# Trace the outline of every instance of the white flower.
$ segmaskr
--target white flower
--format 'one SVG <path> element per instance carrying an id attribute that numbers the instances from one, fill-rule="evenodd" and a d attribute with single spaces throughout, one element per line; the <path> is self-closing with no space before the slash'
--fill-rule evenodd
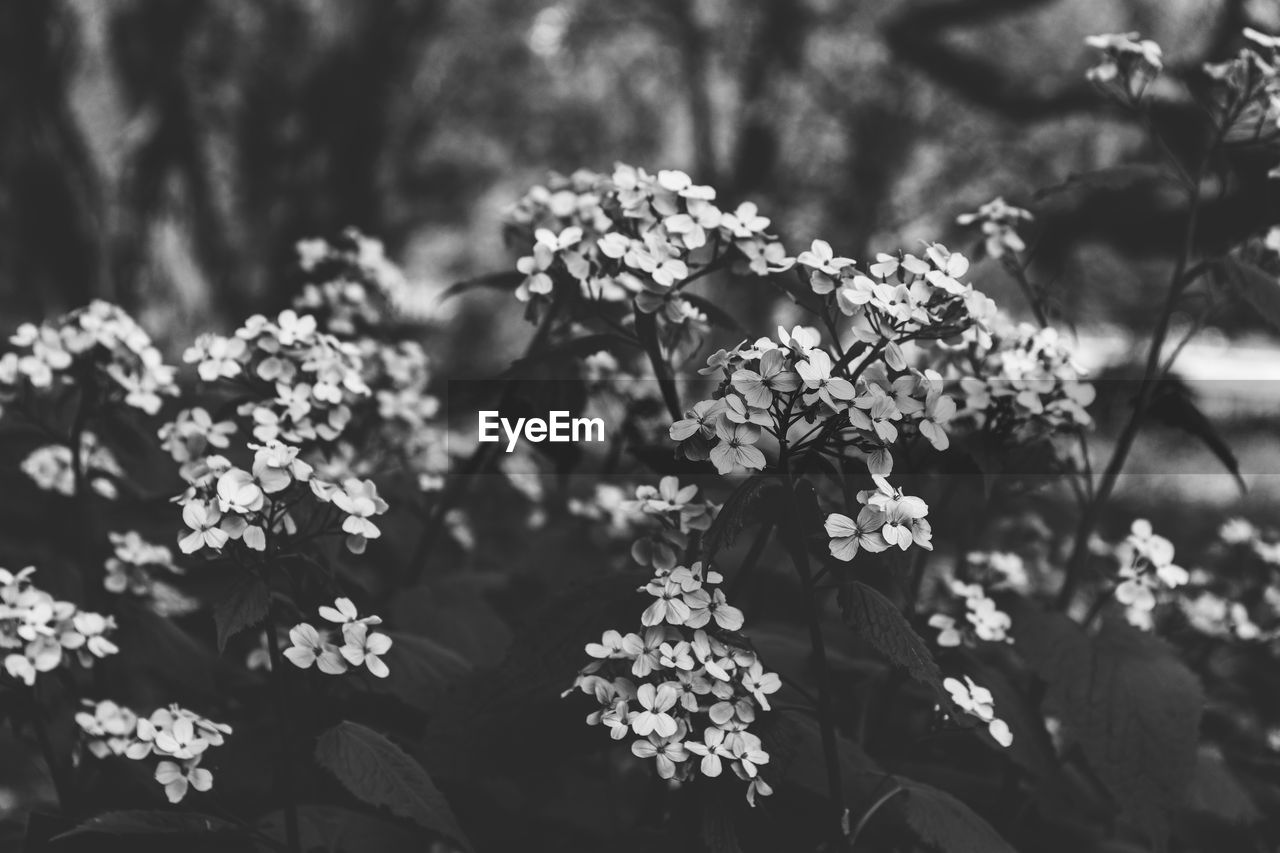
<path id="1" fill-rule="evenodd" d="M 631 721 L 632 729 L 638 736 L 645 737 L 654 733 L 663 738 L 670 737 L 677 732 L 677 721 L 669 712 L 676 704 L 679 695 L 670 685 L 666 684 L 656 687 L 651 683 L 641 684 L 637 691 L 637 700 L 644 710 L 637 713 Z"/>
<path id="2" fill-rule="evenodd" d="M 355 622 L 342 625 L 344 644 L 339 651 L 349 664 L 357 668 L 364 665 L 374 677 L 385 678 L 390 674 L 386 663 L 380 658 L 392 647 L 392 641 L 389 636 L 379 633 L 369 633 L 368 624 L 364 622 Z"/>
<path id="3" fill-rule="evenodd" d="M 284 650 L 283 655 L 296 666 L 305 670 L 315 663 L 321 672 L 330 675 L 342 674 L 347 671 L 347 665 L 338 647 L 324 639 L 314 627 L 306 623 L 302 623 L 293 627 L 289 633 L 291 647 Z"/>
<path id="4" fill-rule="evenodd" d="M 167 797 L 170 802 L 176 804 L 184 799 L 190 787 L 202 792 L 211 790 L 213 778 L 209 770 L 199 767 L 199 758 L 190 761 L 178 762 L 165 760 L 158 763 L 155 773 L 155 780 L 163 785 Z"/>

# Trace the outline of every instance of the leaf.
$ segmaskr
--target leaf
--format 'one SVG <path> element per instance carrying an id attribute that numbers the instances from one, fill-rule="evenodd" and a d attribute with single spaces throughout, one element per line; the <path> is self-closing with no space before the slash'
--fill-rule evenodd
<path id="1" fill-rule="evenodd" d="M 447 802 L 423 768 L 401 749 L 382 735 L 356 723 L 345 721 L 323 733 L 318 740 L 315 753 L 317 762 L 332 773 L 353 796 L 368 804 L 387 808 L 395 815 L 406 818 L 469 848 L 469 844 Z"/>
<path id="2" fill-rule="evenodd" d="M 714 326 L 728 330 L 741 335 L 747 335 L 746 330 L 734 317 L 718 305 L 707 298 L 699 295 L 682 292 L 679 297 L 684 300 L 706 315 L 708 321 Z"/>
<path id="3" fill-rule="evenodd" d="M 1248 302 L 1266 322 L 1275 328 L 1280 329 L 1280 279 L 1253 264 L 1234 256 L 1226 256 L 1215 260 L 1214 267 L 1228 286 L 1239 296 Z"/>
<path id="4" fill-rule="evenodd" d="M 453 297 L 474 289 L 487 288 L 510 291 L 516 289 L 526 276 L 518 272 L 499 272 L 480 276 L 451 284 L 441 292 L 437 298 L 437 302 L 443 302 Z"/>
<path id="5" fill-rule="evenodd" d="M 1172 377 L 1165 377 L 1156 386 L 1148 411 L 1149 415 L 1169 426 L 1180 429 L 1201 441 L 1235 478 L 1242 493 L 1247 491 L 1247 486 L 1240 473 L 1239 464 L 1232 450 L 1219 435 L 1211 422 L 1198 408 L 1191 389 L 1186 383 Z"/>
<path id="6" fill-rule="evenodd" d="M 229 639 L 242 631 L 256 626 L 267 617 L 270 607 L 270 591 L 260 577 L 255 574 L 243 573 L 228 586 L 224 595 L 214 606 L 214 617 L 217 633 L 217 644 L 219 652 L 223 651 Z"/>
<path id="7" fill-rule="evenodd" d="M 1057 707 L 1069 735 L 1078 741 L 1091 767 L 1122 808 L 1126 815 L 1151 838 L 1157 849 L 1165 849 L 1173 813 L 1185 805 L 1197 762 L 1197 745 L 1203 694 L 1196 676 L 1181 663 L 1165 643 L 1122 622 L 1108 621 L 1092 640 L 1075 623 L 1060 614 L 1043 613 L 1025 603 L 1013 615 L 1013 631 L 1019 652 L 1050 687 L 1047 699 Z"/>
<path id="8" fill-rule="evenodd" d="M 471 664 L 456 652 L 429 638 L 401 632 L 386 632 L 393 642 L 391 648 L 383 658 L 389 669 L 387 678 L 369 678 L 369 685 L 374 691 L 394 695 L 413 708 L 424 711 L 433 710 L 448 686 L 472 669 Z"/>
<path id="9" fill-rule="evenodd" d="M 391 603 L 390 622 L 407 632 L 437 641 L 477 666 L 491 666 L 500 663 L 510 646 L 512 634 L 506 622 L 466 576 L 448 576 L 399 593 Z"/>
<path id="10" fill-rule="evenodd" d="M 908 826 L 921 842 L 943 853 L 1013 853 L 1013 849 L 990 824 L 969 807 L 949 793 L 917 781 L 899 778 L 899 782 L 905 790 L 905 797 L 899 798 Z"/>
<path id="11" fill-rule="evenodd" d="M 1149 164 L 1127 164 L 1081 173 L 1072 174 L 1062 183 L 1038 190 L 1033 197 L 1037 202 L 1064 193 L 1074 191 L 1084 191 L 1114 193 L 1131 189 L 1136 185 L 1166 180 L 1171 177 L 1170 173 L 1161 167 Z"/>
<path id="12" fill-rule="evenodd" d="M 1197 767 L 1190 791 L 1189 804 L 1196 811 L 1211 815 L 1232 824 L 1244 824 L 1256 822 L 1261 816 L 1254 800 L 1232 771 L 1217 747 L 1203 745 L 1197 753 Z"/>
<path id="13" fill-rule="evenodd" d="M 854 631 L 893 663 L 905 669 L 912 678 L 932 689 L 945 709 L 952 709 L 952 700 L 942 684 L 942 676 L 937 664 L 924 641 L 890 600 L 872 587 L 855 580 L 841 589 L 841 604 L 845 620 Z M 953 714 L 957 720 L 965 720 L 965 714 Z"/>
<path id="14" fill-rule="evenodd" d="M 223 819 L 199 813 L 153 810 L 126 810 L 105 812 L 89 819 L 73 829 L 56 836 L 54 841 L 87 834 L 103 834 L 125 836 L 143 836 L 223 833 L 240 832 L 239 828 Z"/>
<path id="15" fill-rule="evenodd" d="M 634 324 L 638 339 L 649 359 L 669 414 L 673 419 L 678 419 L 683 413 L 670 364 L 662 351 L 655 314 L 642 311 L 636 308 Z"/>
<path id="16" fill-rule="evenodd" d="M 421 832 L 387 818 L 329 804 L 321 805 L 301 805 L 298 809 L 301 848 L 312 853 L 420 853 L 424 848 Z M 258 828 L 269 836 L 283 843 L 286 837 L 284 812 L 276 811 L 259 821 Z"/>
<path id="17" fill-rule="evenodd" d="M 751 523 L 758 520 L 757 513 L 770 491 L 780 488 L 781 482 L 771 475 L 756 474 L 739 485 L 723 505 L 702 538 L 701 559 L 707 563 L 724 547 L 732 546 L 739 534 Z"/>
<path id="18" fill-rule="evenodd" d="M 602 351 L 607 351 L 615 354 L 638 346 L 638 342 L 614 333 L 597 333 L 576 338 L 557 344 L 541 348 L 532 354 L 514 360 L 503 375 L 511 376 L 533 366 L 556 362 L 575 361 Z"/>

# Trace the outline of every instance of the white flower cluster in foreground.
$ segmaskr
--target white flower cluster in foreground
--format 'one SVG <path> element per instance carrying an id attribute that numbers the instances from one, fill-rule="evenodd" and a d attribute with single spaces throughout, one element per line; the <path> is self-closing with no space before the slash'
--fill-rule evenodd
<path id="1" fill-rule="evenodd" d="M 913 543 L 927 550 L 932 550 L 932 530 L 927 518 L 928 506 L 922 499 L 904 494 L 901 489 L 896 489 L 881 475 L 872 475 L 877 489 L 860 491 L 856 498 L 863 507 L 855 520 L 846 515 L 838 513 L 829 514 L 824 524 L 829 540 L 829 550 L 832 556 L 843 561 L 851 561 L 860 549 L 875 553 L 894 547 L 906 551 Z"/>
<path id="2" fill-rule="evenodd" d="M 746 796 L 750 803 L 773 792 L 759 771 L 770 760 L 758 736 L 748 729 L 759 711 L 770 711 L 769 695 L 781 688 L 779 676 L 766 671 L 753 652 L 734 643 L 727 634 L 743 628 L 743 612 L 728 604 L 719 586 L 723 576 L 697 563 L 658 571 L 642 590 L 655 599 L 642 613 L 640 632 L 605 631 L 599 643 L 588 644 L 585 651 L 593 660 L 578 674 L 573 686 L 597 700 L 602 708 L 587 717 L 588 724 L 606 726 L 615 741 L 634 737 L 630 748 L 637 757 L 654 759 L 661 778 L 687 781 L 699 773 L 710 778 L 720 776 L 726 767 L 748 784 Z"/>
<path id="3" fill-rule="evenodd" d="M 995 716 L 994 698 L 989 690 L 976 684 L 966 675 L 963 682 L 955 678 L 945 678 L 943 684 L 957 707 L 986 724 L 988 733 L 1002 747 L 1010 746 L 1014 737 L 1006 722 Z"/>
<path id="4" fill-rule="evenodd" d="M 282 311 L 274 321 L 256 314 L 229 338 L 205 333 L 184 353 L 184 361 L 196 364 L 200 378 L 207 382 L 226 382 L 256 397 L 241 404 L 236 412 L 251 423 L 253 436 L 259 441 L 283 440 L 292 443 L 336 440 L 350 419 L 354 401 L 371 393 L 362 376 L 363 363 L 357 346 L 320 331 L 315 317 L 289 310 Z"/>
<path id="5" fill-rule="evenodd" d="M 292 512 L 299 503 L 312 500 L 330 505 L 340 512 L 348 549 L 354 553 L 363 553 L 368 539 L 378 538 L 382 533 L 372 519 L 386 512 L 388 504 L 378 496 L 374 481 L 351 478 L 339 484 L 313 477 L 313 466 L 299 458 L 299 449 L 273 440 L 260 445 L 248 445 L 255 452 L 251 470 L 239 469 L 222 456 L 209 456 L 188 472 L 193 478 L 187 491 L 177 499 L 183 505 L 183 519 L 189 530 L 178 542 L 183 553 L 191 554 L 206 548 L 219 552 L 232 540 L 240 540 L 250 551 L 266 551 L 269 536 L 298 533 L 300 527 Z"/>
<path id="6" fill-rule="evenodd" d="M 121 755 L 133 760 L 144 760 L 153 755 L 160 757 L 153 776 L 164 788 L 170 803 L 180 803 L 191 788 L 203 792 L 211 789 L 214 775 L 200 764 L 208 748 L 222 745 L 232 730 L 229 726 L 216 723 L 175 704 L 157 710 L 148 717 L 141 717 L 128 708 L 109 700 L 95 702 L 84 699 L 84 709 L 76 714 L 75 720 L 80 729 L 85 746 L 98 759 Z"/>
<path id="7" fill-rule="evenodd" d="M 636 297 L 639 310 L 651 313 L 666 305 L 668 318 L 677 323 L 687 312 L 679 299 L 671 298 L 697 266 L 722 257 L 757 275 L 788 269 L 793 264 L 780 243 L 767 232 L 771 222 L 749 201 L 729 212 L 715 205 L 716 193 L 713 187 L 695 185 L 685 172 L 663 170 L 653 175 L 640 168 L 618 163 L 610 176 L 581 170 L 568 177 L 553 176 L 546 186 L 533 187 L 509 212 L 508 221 L 515 227 L 532 233 L 532 254 L 520 259 L 517 269 L 526 276 L 515 295 L 523 301 L 552 294 L 555 274 L 565 273 L 586 298 L 616 301 Z"/>
<path id="8" fill-rule="evenodd" d="M 174 368 L 165 365 L 160 354 L 145 331 L 123 310 L 108 302 L 96 300 L 84 307 L 70 312 L 51 322 L 38 325 L 27 323 L 21 325 L 10 339 L 14 349 L 0 357 L 0 412 L 4 403 L 13 399 L 24 385 L 40 392 L 88 382 L 109 400 L 121 399 L 124 404 L 152 415 L 159 411 L 163 397 L 175 395 Z"/>
<path id="9" fill-rule="evenodd" d="M 118 648 L 108 637 L 116 628 L 114 617 L 81 610 L 73 603 L 59 600 L 32 585 L 30 578 L 36 569 L 29 567 L 15 574 L 0 568 L 0 653 L 4 653 L 4 669 L 7 674 L 29 686 L 34 685 L 38 674 L 51 672 L 61 666 L 77 662 L 84 667 L 90 667 L 94 660 L 118 653 Z"/>
<path id="10" fill-rule="evenodd" d="M 333 607 L 323 606 L 317 610 L 321 618 L 340 627 L 342 645 L 332 642 L 330 629 L 318 629 L 308 623 L 297 624 L 288 632 L 291 646 L 283 651 L 284 656 L 297 667 L 307 670 L 314 664 L 320 672 L 330 675 L 344 674 L 352 668 L 365 667 L 375 677 L 386 678 L 390 671 L 382 658 L 392 647 L 392 639 L 387 635 L 369 631 L 371 627 L 381 624 L 381 618 L 377 616 L 359 617 L 356 606 L 349 598 L 338 598 Z"/>

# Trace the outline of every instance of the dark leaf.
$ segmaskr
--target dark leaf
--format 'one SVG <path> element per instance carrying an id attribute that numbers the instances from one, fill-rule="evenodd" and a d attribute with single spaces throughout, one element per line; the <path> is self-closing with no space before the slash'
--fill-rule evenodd
<path id="1" fill-rule="evenodd" d="M 210 833 L 231 833 L 240 831 L 236 826 L 220 818 L 198 813 L 154 810 L 127 810 L 106 812 L 89 819 L 75 828 L 55 837 L 61 839 L 87 834 L 103 834 L 123 836 L 185 835 L 204 835 Z"/>
<path id="2" fill-rule="evenodd" d="M 267 617 L 270 607 L 270 591 L 258 575 L 245 572 L 239 575 L 227 588 L 214 607 L 214 617 L 217 633 L 217 641 L 219 652 L 223 651 L 229 639 L 242 631 L 256 626 Z"/>
<path id="3" fill-rule="evenodd" d="M 912 678 L 932 689 L 943 707 L 951 710 L 952 702 L 948 693 L 943 687 L 941 673 L 928 647 L 893 603 L 877 590 L 859 581 L 853 581 L 841 590 L 841 604 L 846 621 L 853 630 L 894 664 L 905 669 Z M 964 714 L 953 714 L 957 720 L 964 720 Z"/>
<path id="4" fill-rule="evenodd" d="M 501 662 L 510 646 L 512 634 L 506 622 L 466 576 L 450 576 L 399 593 L 391 603 L 390 623 L 398 626 L 405 632 L 435 640 L 477 666 L 492 666 Z"/>
<path id="5" fill-rule="evenodd" d="M 327 804 L 323 805 L 302 805 L 298 809 L 301 848 L 310 853 L 321 851 L 325 853 L 419 853 L 428 846 L 423 844 L 422 831 L 409 828 L 400 823 L 375 815 Z M 259 822 L 258 829 L 283 844 L 286 838 L 283 812 L 274 812 Z"/>
<path id="6" fill-rule="evenodd" d="M 500 272 L 481 276 L 454 283 L 441 292 L 437 299 L 441 303 L 453 297 L 474 289 L 489 288 L 507 291 L 515 290 L 526 276 L 518 272 Z"/>
<path id="7" fill-rule="evenodd" d="M 711 325 L 745 336 L 747 333 L 741 324 L 731 315 L 718 305 L 705 297 L 698 295 L 682 292 L 680 297 L 705 314 Z"/>
<path id="8" fill-rule="evenodd" d="M 472 665 L 456 652 L 429 638 L 401 632 L 387 631 L 393 642 L 391 649 L 383 657 L 390 672 L 386 678 L 368 678 L 371 688 L 379 692 L 392 694 L 411 707 L 425 711 L 433 709 L 447 688 L 461 676 L 470 671 Z"/>
<path id="9" fill-rule="evenodd" d="M 1214 265 L 1222 280 L 1239 296 L 1248 302 L 1271 327 L 1280 329 L 1280 279 L 1255 265 L 1239 258 L 1229 256 L 1218 259 Z"/>
<path id="10" fill-rule="evenodd" d="M 1216 747 L 1202 746 L 1197 755 L 1197 766 L 1190 790 L 1189 803 L 1192 809 L 1234 824 L 1244 824 L 1256 822 L 1261 816 L 1253 798 L 1237 778 Z"/>
<path id="11" fill-rule="evenodd" d="M 1090 765 L 1130 819 L 1150 836 L 1157 848 L 1164 849 L 1173 813 L 1186 805 L 1188 792 L 1196 767 L 1200 716 L 1204 699 L 1199 682 L 1163 642 L 1124 623 L 1108 621 L 1096 638 L 1090 639 L 1078 625 L 1060 614 L 1042 613 L 1026 603 L 1012 613 L 1017 648 L 1029 664 L 1049 685 L 1048 700 L 1062 716 L 1068 735 L 1079 742 Z"/>
<path id="12" fill-rule="evenodd" d="M 898 782 L 905 790 L 905 795 L 898 798 L 908 826 L 921 842 L 942 853 L 1013 853 L 1013 849 L 990 824 L 965 804 L 947 792 L 913 780 L 899 778 Z"/>
<path id="13" fill-rule="evenodd" d="M 559 362 L 573 362 L 603 351 L 617 354 L 637 346 L 636 342 L 614 333 L 597 333 L 572 339 L 565 342 L 542 348 L 527 356 L 515 360 L 504 374 L 510 377 L 537 365 Z"/>
<path id="14" fill-rule="evenodd" d="M 781 481 L 770 475 L 756 474 L 739 485 L 722 506 L 702 539 L 701 558 L 704 562 L 709 561 L 724 547 L 732 546 L 740 533 L 749 525 L 759 520 L 759 511 L 769 498 L 769 494 L 780 489 Z"/>
<path id="15" fill-rule="evenodd" d="M 1220 436 L 1211 422 L 1199 409 L 1190 388 L 1183 382 L 1175 378 L 1165 377 L 1156 387 L 1148 411 L 1150 416 L 1167 425 L 1180 429 L 1201 441 L 1235 478 L 1242 493 L 1248 490 L 1240 473 L 1239 464 L 1232 450 Z"/>
<path id="16" fill-rule="evenodd" d="M 680 402 L 670 364 L 662 351 L 655 314 L 643 312 L 637 308 L 635 315 L 635 328 L 640 343 L 649 359 L 657 379 L 662 396 L 669 413 L 673 419 L 679 418 L 683 411 Z"/>
<path id="17" fill-rule="evenodd" d="M 345 721 L 321 734 L 316 747 L 316 761 L 333 774 L 354 797 L 371 805 L 385 807 L 393 813 L 465 846 L 469 846 L 448 803 L 422 767 L 396 745 L 380 734 L 356 723 Z"/>
<path id="18" fill-rule="evenodd" d="M 1126 191 L 1138 185 L 1167 180 L 1170 176 L 1169 172 L 1161 167 L 1149 164 L 1128 164 L 1071 175 L 1062 183 L 1038 190 L 1033 197 L 1037 202 L 1068 192 L 1101 192 L 1108 193 Z"/>

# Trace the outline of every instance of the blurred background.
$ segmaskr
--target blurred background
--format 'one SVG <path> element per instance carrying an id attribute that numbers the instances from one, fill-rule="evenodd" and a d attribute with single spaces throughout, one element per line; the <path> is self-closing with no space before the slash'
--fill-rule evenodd
<path id="1" fill-rule="evenodd" d="M 793 252 L 820 235 L 854 259 L 935 238 L 972 252 L 977 241 L 954 225 L 955 216 L 999 195 L 1035 211 L 1033 272 L 1091 368 L 1125 371 L 1153 320 L 1186 212 L 1177 196 L 1150 179 L 1087 184 L 1037 198 L 1035 191 L 1089 170 L 1157 158 L 1149 135 L 1106 103 L 1083 78 L 1094 57 L 1082 39 L 1093 32 L 1137 31 L 1165 47 L 1169 86 L 1156 92 L 1154 120 L 1177 154 L 1197 143 L 1196 107 L 1172 83 L 1235 51 L 1243 25 L 1280 32 L 1280 4 L 1270 0 L 526 0 L 5 0 L 0 14 L 0 331 L 102 297 L 122 304 L 175 355 L 199 330 L 231 328 L 248 313 L 281 308 L 296 285 L 288 272 L 296 240 L 353 226 L 382 238 L 413 281 L 415 300 L 447 375 L 487 375 L 521 348 L 522 320 L 509 295 L 482 291 L 440 305 L 435 298 L 451 281 L 511 267 L 516 255 L 502 242 L 502 211 L 549 170 L 609 169 L 614 161 L 685 170 L 729 202 L 755 199 Z M 1201 402 L 1238 455 L 1253 500 L 1280 492 L 1276 431 L 1258 425 L 1280 407 L 1280 364 L 1272 335 L 1246 309 L 1215 303 L 1207 330 L 1181 355 L 1180 372 L 1204 389 Z M 1262 161 L 1237 163 L 1239 177 L 1210 202 L 1202 232 L 1205 243 L 1222 246 L 1275 222 Z M 1237 484 L 1197 439 L 1177 431 L 1149 442 L 1151 476 L 1177 471 L 1188 499 L 1224 505 L 1239 499 Z M 747 327 L 766 330 L 790 308 L 764 288 L 733 301 Z M 996 263 L 986 261 L 970 277 L 1014 314 L 1029 315 L 1019 291 Z"/>

